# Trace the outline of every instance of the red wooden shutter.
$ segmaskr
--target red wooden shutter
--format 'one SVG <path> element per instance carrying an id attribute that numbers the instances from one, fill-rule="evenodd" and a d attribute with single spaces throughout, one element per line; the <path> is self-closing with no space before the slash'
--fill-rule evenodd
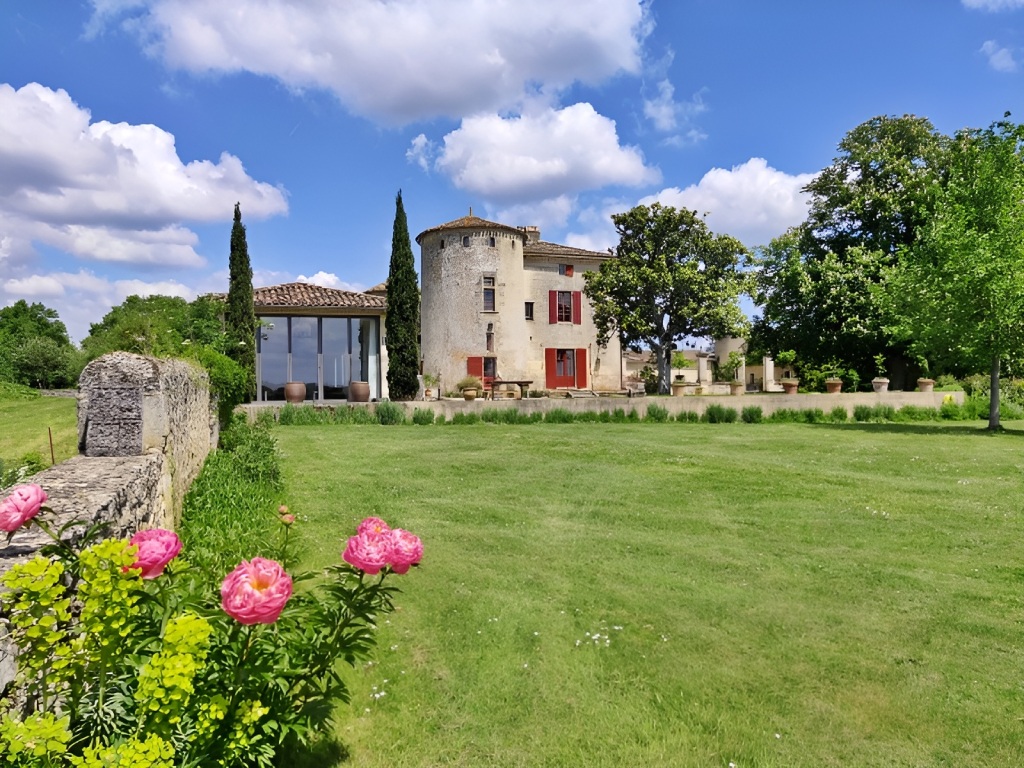
<path id="1" fill-rule="evenodd" d="M 476 376 L 482 379 L 483 375 L 483 359 L 482 355 L 477 357 L 467 357 L 467 375 Z"/>
<path id="2" fill-rule="evenodd" d="M 579 389 L 587 389 L 587 375 L 588 371 L 587 362 L 587 350 L 584 348 L 577 348 L 575 354 L 576 380 L 576 387 Z"/>
<path id="3" fill-rule="evenodd" d="M 554 348 L 545 348 L 545 367 L 546 389 L 557 389 L 556 379 L 557 361 L 557 350 Z"/>
<path id="4" fill-rule="evenodd" d="M 549 290 L 549 324 L 553 324 L 557 323 L 558 317 L 558 302 L 557 291 L 553 290 Z"/>
<path id="5" fill-rule="evenodd" d="M 572 277 L 574 273 L 574 269 L 573 265 L 569 264 L 571 265 L 566 265 L 565 270 L 565 275 L 569 277 Z"/>
<path id="6" fill-rule="evenodd" d="M 572 323 L 580 326 L 582 317 L 581 300 L 581 291 L 572 291 Z"/>

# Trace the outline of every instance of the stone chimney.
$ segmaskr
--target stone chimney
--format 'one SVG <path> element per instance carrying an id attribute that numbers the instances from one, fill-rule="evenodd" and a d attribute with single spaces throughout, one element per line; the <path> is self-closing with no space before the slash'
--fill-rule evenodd
<path id="1" fill-rule="evenodd" d="M 540 228 L 537 226 L 522 226 L 518 228 L 527 235 L 527 241 L 530 243 L 534 243 L 540 241 Z"/>

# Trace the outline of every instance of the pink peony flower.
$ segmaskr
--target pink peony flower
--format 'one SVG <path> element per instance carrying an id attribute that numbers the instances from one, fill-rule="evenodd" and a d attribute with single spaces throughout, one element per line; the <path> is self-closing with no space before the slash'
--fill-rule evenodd
<path id="1" fill-rule="evenodd" d="M 411 566 L 419 563 L 423 555 L 423 546 L 421 540 L 413 534 L 405 530 L 396 528 L 391 530 L 390 535 L 392 542 L 392 552 L 388 563 L 396 574 L 406 574 Z"/>
<path id="2" fill-rule="evenodd" d="M 390 531 L 386 533 L 379 533 L 365 532 L 349 538 L 342 557 L 345 561 L 371 575 L 377 574 L 388 562 L 391 556 L 393 547 Z"/>
<path id="3" fill-rule="evenodd" d="M 377 517 L 366 517 L 359 525 L 357 529 L 357 534 L 363 534 L 367 533 L 380 534 L 387 533 L 390 529 L 388 525 L 381 519 Z"/>
<path id="4" fill-rule="evenodd" d="M 278 511 L 279 515 L 284 515 L 288 513 L 288 508 L 286 505 L 283 505 L 279 506 Z"/>
<path id="5" fill-rule="evenodd" d="M 174 532 L 163 529 L 152 529 L 138 532 L 131 538 L 130 543 L 138 547 L 135 561 L 131 567 L 141 569 L 141 578 L 146 579 L 154 579 L 162 574 L 166 565 L 178 555 L 182 548 L 182 544 L 179 538 Z"/>
<path id="6" fill-rule="evenodd" d="M 11 532 L 15 531 L 36 516 L 47 499 L 47 495 L 38 484 L 25 484 L 12 487 L 10 494 L 0 502 L 0 530 Z"/>
<path id="7" fill-rule="evenodd" d="M 295 522 L 295 518 L 294 514 L 288 513 L 280 515 L 280 520 L 284 525 L 289 526 Z"/>
<path id="8" fill-rule="evenodd" d="M 224 580 L 221 587 L 222 609 L 230 616 L 245 626 L 258 623 L 269 624 L 275 622 L 291 596 L 293 587 L 292 580 L 279 563 L 273 560 L 256 557 L 249 561 L 242 561 Z"/>

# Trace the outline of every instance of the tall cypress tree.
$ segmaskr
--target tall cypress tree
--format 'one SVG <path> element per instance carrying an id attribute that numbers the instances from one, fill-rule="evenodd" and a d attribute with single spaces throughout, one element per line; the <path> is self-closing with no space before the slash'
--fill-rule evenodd
<path id="1" fill-rule="evenodd" d="M 256 321 L 253 298 L 252 272 L 247 247 L 245 228 L 241 221 L 240 205 L 236 202 L 230 242 L 229 273 L 229 285 L 225 323 L 228 342 L 227 354 L 240 365 L 246 373 L 248 381 L 247 388 L 249 401 L 255 396 L 255 345 Z"/>
<path id="2" fill-rule="evenodd" d="M 387 377 L 391 400 L 412 400 L 420 390 L 417 378 L 419 363 L 420 296 L 407 222 L 400 189 L 397 195 L 391 256 L 387 286 L 387 305 L 385 325 L 388 360 L 388 372 Z"/>

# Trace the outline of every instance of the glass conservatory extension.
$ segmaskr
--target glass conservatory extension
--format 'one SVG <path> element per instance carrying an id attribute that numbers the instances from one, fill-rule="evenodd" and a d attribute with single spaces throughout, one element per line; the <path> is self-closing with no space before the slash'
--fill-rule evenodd
<path id="1" fill-rule="evenodd" d="M 368 381 L 371 398 L 380 398 L 380 388 L 379 317 L 258 316 L 256 369 L 259 386 L 258 401 L 283 401 L 285 382 L 298 381 L 306 384 L 306 401 L 347 400 L 349 383 L 353 381 Z"/>

